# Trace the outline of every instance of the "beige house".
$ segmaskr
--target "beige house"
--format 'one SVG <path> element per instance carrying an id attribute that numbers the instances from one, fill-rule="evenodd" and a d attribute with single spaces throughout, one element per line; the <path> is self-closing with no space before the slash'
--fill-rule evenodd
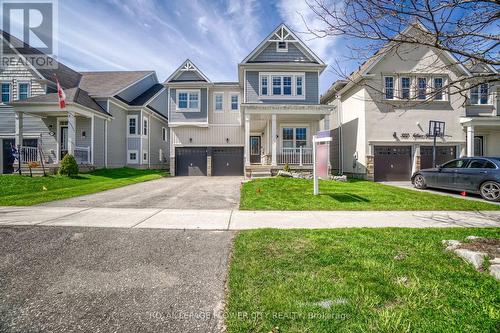
<path id="1" fill-rule="evenodd" d="M 331 129 L 335 139 L 331 150 L 333 171 L 378 181 L 395 180 L 409 180 L 412 173 L 422 168 L 432 167 L 433 138 L 428 135 L 430 121 L 445 121 L 445 136 L 437 138 L 437 165 L 459 156 L 488 155 L 500 155 L 500 114 L 498 110 L 498 85 L 482 85 L 464 94 L 455 93 L 457 88 L 447 86 L 449 82 L 469 76 L 479 68 L 461 66 L 450 53 L 419 45 L 388 45 L 365 63 L 346 80 L 335 82 L 322 97 L 322 103 L 331 105 L 335 110 L 321 123 L 325 129 Z M 405 33 L 414 33 L 410 26 Z M 495 70 L 484 67 L 480 70 Z M 461 89 L 469 90 L 465 84 Z"/>

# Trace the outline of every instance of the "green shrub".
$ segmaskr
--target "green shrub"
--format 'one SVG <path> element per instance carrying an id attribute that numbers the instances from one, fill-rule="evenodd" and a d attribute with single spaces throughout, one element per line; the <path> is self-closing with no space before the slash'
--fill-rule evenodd
<path id="1" fill-rule="evenodd" d="M 60 164 L 59 173 L 60 175 L 69 176 L 74 176 L 78 175 L 79 170 L 78 167 L 76 160 L 73 155 L 67 154 L 66 154 L 62 160 Z"/>
<path id="2" fill-rule="evenodd" d="M 285 163 L 284 168 L 283 168 L 285 172 L 290 172 L 291 170 L 291 169 L 288 163 Z"/>

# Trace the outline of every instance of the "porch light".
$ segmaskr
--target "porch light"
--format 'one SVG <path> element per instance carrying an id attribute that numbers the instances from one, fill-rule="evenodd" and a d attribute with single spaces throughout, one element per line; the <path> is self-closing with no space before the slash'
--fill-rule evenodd
<path id="1" fill-rule="evenodd" d="M 191 137 L 189 140 L 191 144 L 193 140 L 193 139 Z"/>
<path id="2" fill-rule="evenodd" d="M 228 138 L 226 138 L 226 143 L 229 143 L 230 139 Z"/>

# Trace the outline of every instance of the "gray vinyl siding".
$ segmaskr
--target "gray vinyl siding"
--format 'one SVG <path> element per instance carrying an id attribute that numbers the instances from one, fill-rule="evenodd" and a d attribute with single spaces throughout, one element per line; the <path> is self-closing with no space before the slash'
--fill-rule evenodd
<path id="1" fill-rule="evenodd" d="M 168 168 L 169 160 L 169 145 L 168 141 L 169 137 L 169 130 L 166 123 L 159 120 L 155 118 L 151 118 L 150 133 L 150 150 L 149 154 L 151 166 L 153 168 Z M 163 126 L 167 131 L 167 141 L 162 141 L 162 130 Z M 159 159 L 160 155 L 160 148 L 163 153 L 163 159 L 162 161 Z"/>
<path id="2" fill-rule="evenodd" d="M 196 71 L 184 71 L 173 81 L 207 81 Z"/>
<path id="3" fill-rule="evenodd" d="M 13 134 L 15 131 L 15 115 L 13 109 L 9 107 L 0 107 L 0 134 Z"/>
<path id="4" fill-rule="evenodd" d="M 157 96 L 149 105 L 166 117 L 168 117 L 168 110 L 167 106 L 168 100 L 168 95 L 167 90 L 165 90 Z"/>
<path id="5" fill-rule="evenodd" d="M 245 85 L 246 93 L 246 103 L 256 103 L 279 104 L 319 104 L 319 77 L 317 72 L 305 72 L 305 100 L 289 99 L 291 100 L 283 99 L 276 100 L 270 99 L 260 99 L 258 94 L 259 88 L 259 71 L 246 71 L 246 81 Z M 268 89 L 272 89 L 270 85 Z"/>
<path id="6" fill-rule="evenodd" d="M 108 167 L 123 167 L 126 163 L 126 152 L 127 142 L 126 138 L 127 128 L 127 122 L 126 118 L 127 112 L 123 109 L 112 103 L 110 103 L 109 113 L 115 118 L 108 123 Z"/>
<path id="7" fill-rule="evenodd" d="M 79 147 L 91 147 L 91 118 L 77 117 L 76 120 L 76 146 Z M 85 138 L 81 135 L 85 132 Z"/>
<path id="8" fill-rule="evenodd" d="M 259 54 L 253 59 L 249 62 L 301 62 L 312 63 L 304 53 L 293 43 L 288 43 L 288 52 L 276 52 L 276 42 L 269 42 L 269 45 Z"/>
<path id="9" fill-rule="evenodd" d="M 93 149 L 94 153 L 94 165 L 98 167 L 105 167 L 105 126 L 106 120 L 100 118 L 94 117 L 94 145 Z"/>
<path id="10" fill-rule="evenodd" d="M 151 74 L 126 89 L 118 95 L 121 98 L 129 102 L 133 100 L 137 97 L 139 96 L 147 90 L 153 85 L 157 83 L 153 74 Z"/>
<path id="11" fill-rule="evenodd" d="M 131 138 L 127 138 L 127 149 L 130 150 L 137 150 L 139 153 L 140 151 L 140 145 L 141 139 L 138 137 L 135 137 Z"/>
<path id="12" fill-rule="evenodd" d="M 170 104 L 170 114 L 169 123 L 184 122 L 208 122 L 207 95 L 207 88 L 201 88 L 200 105 L 200 112 L 176 112 L 177 106 L 177 92 L 176 94 L 177 89 L 170 89 L 170 94 L 169 98 Z M 189 89 L 195 89 L 194 87 Z"/>

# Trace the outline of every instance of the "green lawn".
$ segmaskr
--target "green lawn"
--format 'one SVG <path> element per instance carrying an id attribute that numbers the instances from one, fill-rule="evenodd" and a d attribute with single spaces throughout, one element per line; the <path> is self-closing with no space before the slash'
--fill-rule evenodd
<path id="1" fill-rule="evenodd" d="M 244 332 L 285 332 L 289 333 L 308 332 L 321 333 L 336 332 L 498 332 L 500 320 L 500 283 L 488 274 L 478 272 L 453 254 L 443 250 L 441 239 L 463 239 L 469 235 L 500 238 L 500 228 L 492 229 L 369 229 L 303 230 L 259 230 L 242 232 L 236 237 L 229 275 L 226 320 L 229 333 Z"/>
<path id="2" fill-rule="evenodd" d="M 474 201 L 406 189 L 360 180 L 351 180 L 347 182 L 319 181 L 320 196 L 313 196 L 313 180 L 295 179 L 278 177 L 252 181 L 244 184 L 241 191 L 240 209 L 245 210 L 500 210 L 500 206 L 479 201 Z"/>
<path id="3" fill-rule="evenodd" d="M 70 178 L 61 176 L 33 177 L 14 175 L 0 175 L 0 206 L 19 205 L 17 206 L 32 205 L 88 194 L 99 192 L 128 185 L 151 180 L 158 179 L 167 175 L 166 171 L 154 170 L 140 170 L 128 168 L 121 168 L 119 169 L 104 169 Z"/>

